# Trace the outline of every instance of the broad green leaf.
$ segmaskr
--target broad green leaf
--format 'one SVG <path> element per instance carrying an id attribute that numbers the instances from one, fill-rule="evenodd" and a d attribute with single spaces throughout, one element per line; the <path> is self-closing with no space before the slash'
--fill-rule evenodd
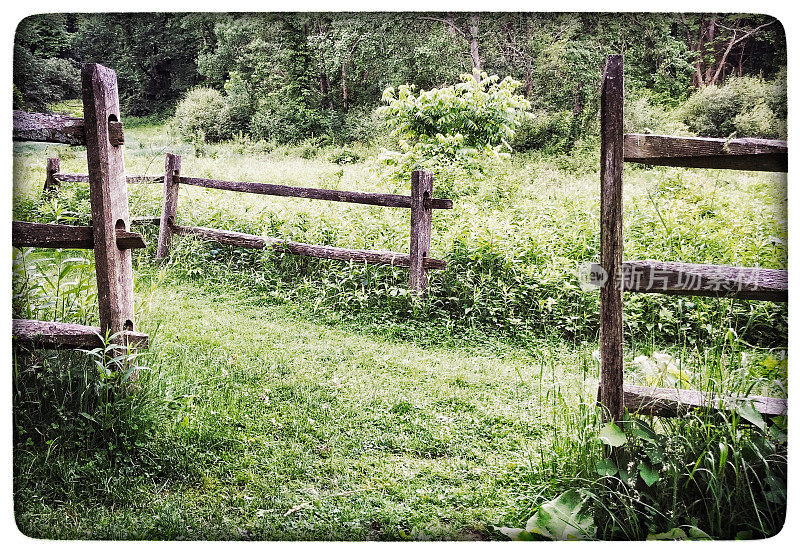
<path id="1" fill-rule="evenodd" d="M 610 459 L 603 459 L 598 461 L 596 465 L 596 469 L 597 473 L 601 476 L 611 476 L 615 475 L 618 471 L 616 464 Z"/>
<path id="2" fill-rule="evenodd" d="M 644 448 L 646 454 L 650 460 L 654 463 L 661 463 L 664 458 L 664 450 L 661 446 L 657 445 L 649 445 Z"/>
<path id="3" fill-rule="evenodd" d="M 758 411 L 754 408 L 750 402 L 745 402 L 743 403 L 738 403 L 735 408 L 735 412 L 738 414 L 744 419 L 763 431 L 766 426 L 764 419 Z"/>
<path id="4" fill-rule="evenodd" d="M 674 528 L 666 532 L 655 534 L 648 534 L 647 540 L 684 540 L 688 538 L 687 534 L 680 528 Z"/>
<path id="5" fill-rule="evenodd" d="M 697 540 L 712 540 L 711 536 L 710 536 L 705 532 L 695 526 L 688 526 L 688 535 L 690 539 Z"/>
<path id="6" fill-rule="evenodd" d="M 659 479 L 659 475 L 658 471 L 651 467 L 649 464 L 642 462 L 639 467 L 639 473 L 643 480 L 648 486 L 652 486 Z"/>
<path id="7" fill-rule="evenodd" d="M 589 513 L 585 502 L 576 490 L 568 490 L 555 499 L 540 506 L 535 515 L 528 520 L 526 530 L 533 534 L 538 534 L 554 540 L 568 540 L 583 539 L 593 537 L 595 533 L 594 521 L 593 516 Z"/>
<path id="8" fill-rule="evenodd" d="M 599 433 L 598 438 L 604 444 L 614 447 L 618 447 L 627 443 L 627 439 L 623 431 L 615 424 L 612 421 L 611 423 L 604 424 Z"/>
<path id="9" fill-rule="evenodd" d="M 632 434 L 636 437 L 645 441 L 649 443 L 655 443 L 657 438 L 656 434 L 645 421 L 636 419 L 632 421 Z"/>

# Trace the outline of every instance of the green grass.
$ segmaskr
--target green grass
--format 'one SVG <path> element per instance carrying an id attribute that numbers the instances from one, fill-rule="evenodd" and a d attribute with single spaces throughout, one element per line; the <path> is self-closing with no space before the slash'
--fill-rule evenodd
<path id="1" fill-rule="evenodd" d="M 519 506 L 517 479 L 524 479 L 532 461 L 532 445 L 548 438 L 548 421 L 542 419 L 551 394 L 560 393 L 586 402 L 592 390 L 584 390 L 578 352 L 548 350 L 427 348 L 301 320 L 284 308 L 255 306 L 196 287 L 169 284 L 153 292 L 142 315 L 142 328 L 156 332 L 142 384 L 166 405 L 153 441 L 146 446 L 161 469 L 149 478 L 128 478 L 100 470 L 112 491 L 84 488 L 74 465 L 47 467 L 37 447 L 18 449 L 18 482 L 26 483 L 16 510 L 24 532 L 44 537 L 146 538 L 377 539 L 429 536 L 454 539 L 488 537 L 487 522 L 496 522 Z M 52 483 L 31 478 L 45 469 L 56 473 L 65 489 L 53 497 Z M 550 372 L 556 379 L 541 389 L 539 372 Z M 75 523 L 68 511 L 93 513 Z M 180 454 L 180 474 L 170 466 Z M 540 359 L 545 356 L 558 364 L 545 367 Z"/>
<path id="2" fill-rule="evenodd" d="M 405 291 L 407 271 L 259 253 L 176 238 L 169 263 L 153 261 L 157 229 L 142 228 L 151 246 L 135 252 L 137 324 L 153 340 L 133 399 L 99 400 L 97 371 L 84 353 L 18 355 L 15 373 L 15 513 L 22 532 L 37 537 L 163 539 L 502 539 L 490 526 L 520 526 L 540 504 L 570 488 L 590 488 L 604 451 L 597 440 L 597 295 L 580 290 L 575 273 L 580 263 L 597 260 L 599 235 L 596 155 L 590 148 L 570 156 L 518 155 L 507 165 L 471 175 L 461 172 L 437 176 L 435 191 L 454 198 L 455 210 L 435 213 L 432 256 L 448 259 L 448 270 L 432 273 L 430 298 L 415 302 Z M 786 177 L 756 173 L 632 167 L 626 170 L 626 257 L 786 268 Z M 763 302 L 626 295 L 626 381 L 643 384 L 653 378 L 639 357 L 668 352 L 678 360 L 684 387 L 785 395 L 786 307 Z M 126 121 L 126 169 L 129 174 L 158 174 L 166 152 L 183 154 L 182 175 L 367 191 L 408 193 L 408 179 L 394 177 L 377 160 L 377 146 L 353 146 L 363 162 L 337 165 L 338 149 L 277 146 L 241 141 L 205 147 L 200 157 L 165 125 Z M 341 246 L 408 251 L 408 213 L 404 210 L 240 194 L 181 186 L 178 222 Z M 30 251 L 16 254 L 14 314 L 96 324 L 90 253 Z M 86 173 L 83 149 L 15 143 L 14 219 L 88 223 L 88 186 L 64 183 L 56 201 L 40 201 L 46 157 L 61 157 L 63 172 Z M 737 500 L 694 524 L 715 537 L 732 537 L 740 529 L 764 536 L 780 525 L 780 504 L 744 501 L 742 482 L 771 482 L 759 493 L 775 495 L 781 470 L 769 478 L 752 468 L 753 479 L 719 478 L 712 491 Z M 687 454 L 686 463 L 719 451 L 719 441 L 748 444 L 750 430 L 707 422 L 657 428 L 667 434 L 710 437 Z M 156 215 L 160 212 L 161 185 L 130 185 L 131 215 Z M 695 506 L 658 521 L 652 532 L 664 532 L 700 513 Z M 652 505 L 668 505 L 676 492 L 661 484 Z M 751 528 L 759 510 L 768 522 Z M 702 493 L 696 505 L 713 505 Z"/>

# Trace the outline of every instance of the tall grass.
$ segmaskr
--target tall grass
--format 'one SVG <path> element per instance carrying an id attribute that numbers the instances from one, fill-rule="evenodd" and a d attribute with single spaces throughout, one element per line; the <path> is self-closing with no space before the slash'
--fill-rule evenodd
<path id="1" fill-rule="evenodd" d="M 92 487 L 92 497 L 124 502 L 135 480 L 163 474 L 168 481 L 204 483 L 229 450 L 249 450 L 232 430 L 215 427 L 220 409 L 230 406 L 229 422 L 244 414 L 256 420 L 267 407 L 253 408 L 241 391 L 302 361 L 264 361 L 255 341 L 245 349 L 254 374 L 246 383 L 219 378 L 236 363 L 226 348 L 238 337 L 213 335 L 198 342 L 205 354 L 183 345 L 184 337 L 160 344 L 158 290 L 189 284 L 244 307 L 278 306 L 342 332 L 461 352 L 464 348 L 526 356 L 526 366 L 515 375 L 498 372 L 485 387 L 516 388 L 531 418 L 501 431 L 503 444 L 521 458 L 491 485 L 509 486 L 517 504 L 503 521 L 518 525 L 565 492 L 579 489 L 594 518 L 595 538 L 641 539 L 662 534 L 724 538 L 769 536 L 780 528 L 785 510 L 785 421 L 762 424 L 748 411 L 719 416 L 703 412 L 682 419 L 658 421 L 629 420 L 621 430 L 627 438 L 614 459 L 634 463 L 627 475 L 609 474 L 596 401 L 598 297 L 581 289 L 576 275 L 580 263 L 598 261 L 599 237 L 596 153 L 590 149 L 575 156 L 524 154 L 486 174 L 453 173 L 439 191 L 456 197 L 454 210 L 434 213 L 432 256 L 447 259 L 447 269 L 430 273 L 431 291 L 423 300 L 408 294 L 406 269 L 348 264 L 223 246 L 177 236 L 168 262 L 153 262 L 157 228 L 141 228 L 150 245 L 133 253 L 137 277 L 137 318 L 147 324 L 154 344 L 146 357 L 131 362 L 156 367 L 161 373 L 142 370 L 136 395 L 117 394 L 126 375 L 97 365 L 92 354 L 15 351 L 14 395 L 16 484 L 32 487 L 21 494 L 27 509 L 38 501 L 80 501 Z M 684 387 L 722 394 L 786 395 L 787 307 L 763 302 L 628 294 L 625 298 L 626 382 Z M 632 168 L 626 171 L 626 257 L 786 268 L 786 179 L 756 173 Z M 385 171 L 374 147 L 353 147 L 354 157 L 337 147 L 281 146 L 240 140 L 196 150 L 178 142 L 168 129 L 147 123 L 126 135 L 126 165 L 129 173 L 159 173 L 165 151 L 183 154 L 183 175 L 356 190 L 408 193 L 409 183 Z M 178 222 L 335 246 L 408 251 L 408 211 L 231 193 L 181 186 Z M 65 251 L 14 250 L 14 316 L 97 324 L 92 256 Z M 46 156 L 60 155 L 64 172 L 86 172 L 79 151 L 16 145 L 14 218 L 77 224 L 89 223 L 87 185 L 65 183 L 56 197 L 43 202 L 39 195 Z M 392 397 L 389 413 L 404 420 L 404 436 L 393 436 L 379 414 L 363 414 L 370 448 L 395 455 L 413 453 L 428 458 L 477 455 L 435 424 L 412 400 Z M 160 185 L 130 185 L 131 214 L 154 215 L 160 212 Z M 301 406 L 333 401 L 315 380 L 284 391 L 294 417 Z M 299 451 L 289 464 L 308 461 L 306 438 L 320 430 L 278 417 L 289 428 L 281 437 Z M 196 329 L 181 317 L 216 317 L 214 308 L 199 314 L 175 314 L 173 323 Z M 330 356 L 320 356 L 309 371 L 332 371 Z M 351 361 L 353 368 L 372 374 L 374 360 Z M 651 485 L 641 477 L 641 463 L 659 474 Z M 484 440 L 472 422 L 460 428 L 473 440 Z M 473 414 L 463 398 L 445 407 Z M 660 465 L 652 458 L 653 443 L 665 451 Z M 346 419 L 360 413 L 339 406 L 335 412 Z M 482 451 L 502 449 L 493 434 Z M 196 395 L 207 394 L 208 406 L 195 403 Z M 482 420 L 492 434 L 498 419 Z M 63 482 L 65 492 L 57 492 L 51 482 Z M 214 445 L 205 453 L 193 442 Z M 118 468 L 126 477 L 110 478 Z"/>

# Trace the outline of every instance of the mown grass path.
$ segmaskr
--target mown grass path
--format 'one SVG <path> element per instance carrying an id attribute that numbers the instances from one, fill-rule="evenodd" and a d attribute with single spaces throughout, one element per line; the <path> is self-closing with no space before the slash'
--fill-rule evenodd
<path id="1" fill-rule="evenodd" d="M 17 510 L 22 526 L 35 535 L 61 537 L 192 539 L 476 539 L 492 537 L 489 525 L 530 504 L 521 481 L 532 477 L 532 445 L 542 440 L 548 426 L 541 408 L 540 366 L 528 351 L 507 348 L 484 354 L 473 349 L 430 349 L 303 320 L 283 307 L 249 305 L 195 284 L 168 285 L 155 288 L 142 306 L 141 323 L 154 337 L 145 387 L 173 408 L 149 445 L 162 467 L 148 478 L 140 471 L 111 477 L 112 500 L 102 501 L 80 485 L 65 505 L 43 503 Z M 181 466 L 167 466 L 174 457 Z"/>

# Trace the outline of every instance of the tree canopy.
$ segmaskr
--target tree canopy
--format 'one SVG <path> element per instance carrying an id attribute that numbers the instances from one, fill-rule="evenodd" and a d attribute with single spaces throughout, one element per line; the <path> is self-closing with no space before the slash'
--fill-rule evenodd
<path id="1" fill-rule="evenodd" d="M 597 85 L 605 56 L 621 52 L 626 58 L 626 87 L 646 91 L 655 102 L 670 107 L 682 102 L 697 88 L 722 83 L 732 76 L 774 76 L 786 65 L 785 36 L 780 22 L 768 16 L 748 14 L 450 13 L 144 13 L 136 14 L 53 14 L 32 16 L 19 23 L 15 44 L 15 106 L 41 108 L 55 99 L 78 95 L 76 71 L 80 62 L 100 62 L 117 70 L 123 109 L 128 115 L 171 114 L 182 95 L 198 85 L 211 87 L 227 95 L 233 124 L 260 138 L 282 133 L 298 138 L 336 133 L 354 116 L 378 107 L 385 88 L 409 84 L 423 90 L 457 84 L 462 73 L 511 77 L 523 83 L 521 90 L 535 110 L 573 113 L 576 132 L 597 115 Z"/>

